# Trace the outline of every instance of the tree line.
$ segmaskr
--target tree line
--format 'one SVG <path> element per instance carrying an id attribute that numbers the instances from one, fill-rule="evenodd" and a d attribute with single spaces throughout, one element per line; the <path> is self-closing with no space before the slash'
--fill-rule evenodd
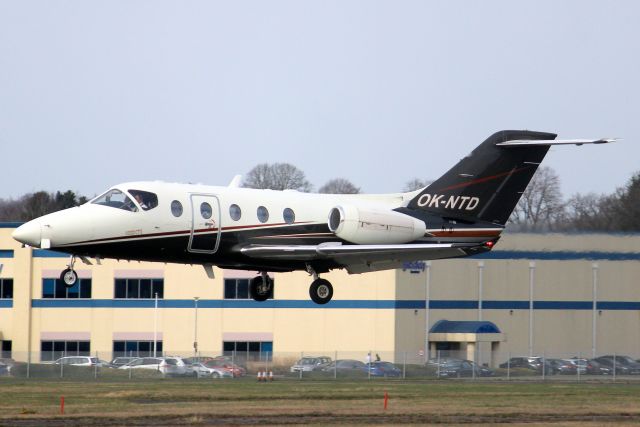
<path id="1" fill-rule="evenodd" d="M 508 229 L 516 231 L 591 231 L 620 232 L 640 231 L 640 171 L 633 175 L 629 181 L 611 194 L 600 194 L 590 193 L 574 195 L 567 199 L 563 198 L 560 188 L 560 178 L 551 167 L 540 167 L 518 203 L 507 225 Z M 0 221 L 26 221 L 56 211 L 86 203 L 87 198 L 68 190 L 64 192 L 49 193 L 42 191 L 27 194 L 17 199 L 0 199 Z M 302 170 L 288 163 L 262 163 L 251 169 L 245 177 L 242 186 L 248 188 L 282 190 L 291 189 L 309 193 L 314 189 Z M 359 194 L 361 189 L 346 178 L 334 178 L 318 188 L 318 193 L 333 194 Z M 411 191 L 426 187 L 433 181 L 414 177 L 405 184 L 403 191 Z"/>

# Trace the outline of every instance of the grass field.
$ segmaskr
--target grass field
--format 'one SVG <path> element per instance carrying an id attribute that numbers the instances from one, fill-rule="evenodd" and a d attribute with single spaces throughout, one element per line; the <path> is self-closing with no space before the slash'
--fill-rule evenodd
<path id="1" fill-rule="evenodd" d="M 240 380 L 189 380 L 173 379 L 140 381 L 82 382 L 70 380 L 21 380 L 8 378 L 0 380 L 0 426 L 113 426 L 261 424 L 395 424 L 413 424 L 446 423 L 455 424 L 510 423 L 578 425 L 614 425 L 640 422 L 640 385 L 621 383 L 570 383 L 512 382 L 430 381 L 418 382 L 389 380 L 371 381 L 277 381 L 265 384 L 247 378 Z M 65 415 L 59 415 L 61 395 L 65 397 Z M 389 397 L 387 411 L 383 407 L 385 391 Z"/>

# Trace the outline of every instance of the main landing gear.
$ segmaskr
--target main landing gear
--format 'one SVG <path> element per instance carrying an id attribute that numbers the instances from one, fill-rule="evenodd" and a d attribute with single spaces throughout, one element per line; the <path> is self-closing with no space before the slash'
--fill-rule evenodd
<path id="1" fill-rule="evenodd" d="M 65 287 L 70 288 L 74 286 L 77 282 L 78 276 L 74 269 L 75 259 L 75 255 L 72 255 L 69 263 L 67 269 L 63 270 L 60 276 L 60 280 L 64 283 Z"/>
<path id="2" fill-rule="evenodd" d="M 333 293 L 333 287 L 328 280 L 319 278 L 318 275 L 312 267 L 307 264 L 307 271 L 314 279 L 310 286 L 309 291 L 310 297 L 314 303 L 321 305 L 328 303 L 332 299 Z M 250 297 L 257 301 L 261 302 L 273 297 L 274 284 L 273 279 L 270 278 L 266 272 L 261 272 L 261 275 L 251 279 L 249 285 Z"/>
<path id="3" fill-rule="evenodd" d="M 312 275 L 314 279 L 310 286 L 309 291 L 309 295 L 313 302 L 320 305 L 328 303 L 332 299 L 333 293 L 333 288 L 331 284 L 328 280 L 319 278 L 318 275 L 313 268 L 309 265 L 307 265 L 307 270 L 310 275 Z"/>
<path id="4" fill-rule="evenodd" d="M 272 297 L 274 284 L 272 279 L 268 275 L 266 272 L 261 272 L 261 275 L 252 279 L 251 279 L 249 288 L 250 292 L 250 296 L 256 301 L 260 302 L 265 301 L 270 297 Z"/>

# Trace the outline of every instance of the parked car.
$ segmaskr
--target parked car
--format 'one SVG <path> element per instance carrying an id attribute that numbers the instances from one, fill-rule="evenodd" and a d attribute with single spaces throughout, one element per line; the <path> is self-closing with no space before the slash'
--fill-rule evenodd
<path id="1" fill-rule="evenodd" d="M 552 358 L 548 358 L 544 361 L 551 366 L 552 374 L 567 375 L 576 375 L 578 370 L 577 365 L 571 361 L 562 359 Z"/>
<path id="2" fill-rule="evenodd" d="M 0 375 L 10 375 L 11 371 L 13 367 L 16 363 L 13 359 L 9 358 L 0 358 Z"/>
<path id="3" fill-rule="evenodd" d="M 141 369 L 156 370 L 165 375 L 183 375 L 187 373 L 186 365 L 182 359 L 178 357 L 143 357 L 141 358 L 137 358 L 126 364 L 121 366 L 119 369 Z"/>
<path id="4" fill-rule="evenodd" d="M 600 363 L 600 364 L 612 369 L 616 374 L 623 375 L 640 375 L 640 363 L 636 362 L 635 360 L 628 356 L 620 356 L 606 355 L 592 359 L 596 362 Z"/>
<path id="5" fill-rule="evenodd" d="M 604 365 L 604 364 L 600 363 L 595 360 L 591 359 L 586 362 L 586 374 L 595 375 L 613 375 L 613 369 Z"/>
<path id="6" fill-rule="evenodd" d="M 54 361 L 53 364 L 61 365 L 82 366 L 108 366 L 109 364 L 108 362 L 101 360 L 96 357 L 84 356 L 65 356 Z"/>
<path id="7" fill-rule="evenodd" d="M 176 376 L 183 375 L 187 374 L 187 370 L 186 365 L 183 360 L 179 357 L 163 357 L 159 367 L 160 372 L 166 375 L 171 375 Z"/>
<path id="8" fill-rule="evenodd" d="M 333 361 L 321 369 L 322 371 L 327 372 L 332 372 L 336 370 L 340 372 L 362 372 L 365 367 L 365 363 L 357 360 L 346 359 L 339 360 Z"/>
<path id="9" fill-rule="evenodd" d="M 494 376 L 494 371 L 489 368 L 479 365 L 472 361 L 447 357 L 444 358 L 436 359 L 431 359 L 427 362 L 427 366 L 432 368 L 435 372 L 435 374 L 441 377 L 473 377 L 474 375 L 480 377 Z"/>
<path id="10" fill-rule="evenodd" d="M 513 357 L 506 362 L 499 365 L 500 368 L 508 368 L 512 369 L 521 368 L 529 369 L 535 371 L 539 374 L 542 374 L 544 365 L 544 374 L 552 374 L 553 370 L 552 366 L 545 360 L 543 364 L 543 357 L 532 356 L 534 357 Z"/>
<path id="11" fill-rule="evenodd" d="M 136 358 L 128 363 L 119 367 L 119 369 L 138 369 L 159 370 L 160 362 L 161 364 L 162 359 L 157 357 L 139 357 L 141 358 Z"/>
<path id="12" fill-rule="evenodd" d="M 393 364 L 389 362 L 381 361 L 374 362 L 368 363 L 363 367 L 364 372 L 368 375 L 379 377 L 399 377 L 402 375 L 402 371 Z"/>
<path id="13" fill-rule="evenodd" d="M 246 369 L 238 365 L 232 363 L 220 362 L 215 359 L 209 361 L 203 364 L 208 368 L 215 369 L 220 369 L 225 370 L 231 373 L 233 377 L 241 377 L 246 375 Z"/>
<path id="14" fill-rule="evenodd" d="M 118 368 L 138 358 L 136 357 L 115 357 L 110 363 L 111 367 Z"/>
<path id="15" fill-rule="evenodd" d="M 318 371 L 332 362 L 331 358 L 324 356 L 319 357 L 304 357 L 299 360 L 290 368 L 290 372 L 297 372 L 304 371 L 302 372 Z"/>
<path id="16" fill-rule="evenodd" d="M 232 370 L 230 370 L 218 367 L 209 367 L 204 364 L 205 363 L 198 362 L 187 365 L 187 373 L 195 377 L 199 378 L 203 377 L 220 378 L 233 378 L 233 374 Z"/>

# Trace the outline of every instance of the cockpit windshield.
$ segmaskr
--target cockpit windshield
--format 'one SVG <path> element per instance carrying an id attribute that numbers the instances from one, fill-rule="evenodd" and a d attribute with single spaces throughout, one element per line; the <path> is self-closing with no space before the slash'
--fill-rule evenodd
<path id="1" fill-rule="evenodd" d="M 137 202 L 144 211 L 149 210 L 155 208 L 158 204 L 158 198 L 156 194 L 150 192 L 139 190 L 129 189 L 128 192 L 135 198 Z"/>
<path id="2" fill-rule="evenodd" d="M 112 189 L 107 192 L 101 196 L 93 200 L 91 203 L 117 208 L 137 213 L 138 209 L 134 202 L 124 193 L 117 189 Z"/>

